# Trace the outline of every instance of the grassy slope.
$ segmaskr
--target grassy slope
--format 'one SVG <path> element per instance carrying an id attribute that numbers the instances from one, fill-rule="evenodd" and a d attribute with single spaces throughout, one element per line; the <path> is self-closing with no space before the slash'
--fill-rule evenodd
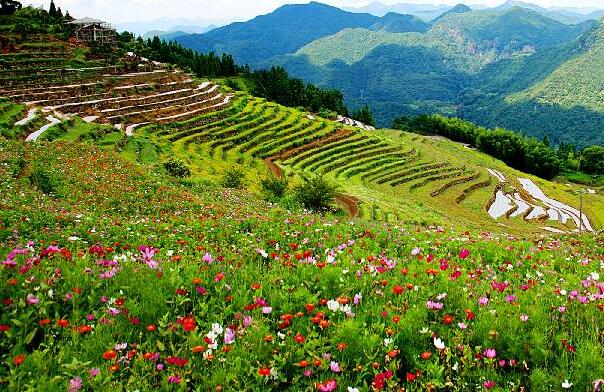
<path id="1" fill-rule="evenodd" d="M 375 156 L 366 157 L 367 164 L 360 165 L 361 171 L 349 177 L 337 172 L 338 167 L 356 162 L 357 157 L 339 158 L 344 152 L 329 149 L 317 156 L 324 160 L 308 167 L 277 161 L 289 177 L 292 186 L 300 182 L 302 175 L 311 175 L 327 169 L 326 175 L 346 193 L 360 199 L 361 215 L 368 219 L 445 224 L 455 224 L 462 228 L 485 229 L 521 233 L 542 231 L 538 227 L 545 226 L 568 229 L 555 222 L 525 222 L 520 218 L 494 220 L 487 214 L 485 204 L 492 194 L 496 181 L 474 192 L 460 204 L 454 201 L 467 186 L 490 178 L 485 168 L 500 170 L 516 187 L 520 187 L 515 178 L 532 178 L 547 195 L 574 207 L 579 208 L 578 199 L 567 186 L 540 179 L 509 168 L 504 163 L 457 143 L 398 131 L 384 130 L 372 132 L 353 130 L 357 140 L 373 140 L 370 144 L 381 144 L 385 147 L 359 148 L 359 153 L 376 151 Z M 320 124 L 306 119 L 307 113 L 250 97 L 241 92 L 237 98 L 246 104 L 238 111 L 234 111 L 230 124 L 221 125 L 213 131 L 231 138 L 236 137 L 237 143 L 247 146 L 245 150 L 225 148 L 219 136 L 212 136 L 201 144 L 188 137 L 171 142 L 167 138 L 177 134 L 177 130 L 151 126 L 138 129 L 134 138 L 127 140 L 118 131 L 107 129 L 105 133 L 98 130 L 93 138 L 100 145 L 113 150 L 118 145 L 123 156 L 153 169 L 160 168 L 162 163 L 174 155 L 187 163 L 192 171 L 191 182 L 201 184 L 220 183 L 223 173 L 232 166 L 239 167 L 245 174 L 245 183 L 251 191 L 258 192 L 260 179 L 268 175 L 268 170 L 260 158 L 252 154 L 273 142 L 273 137 L 262 136 L 273 129 L 289 141 L 291 133 L 304 131 Z M 399 152 L 417 151 L 417 160 L 410 168 L 417 164 L 448 163 L 452 169 L 463 168 L 468 174 L 477 173 L 481 176 L 474 181 L 453 186 L 440 195 L 433 197 L 429 194 L 447 183 L 450 179 L 435 180 L 413 190 L 410 186 L 426 177 L 395 187 L 362 179 L 366 173 L 381 168 L 369 166 L 379 158 L 381 149 L 389 146 Z M 587 196 L 584 209 L 596 228 L 604 228 L 604 197 L 598 194 Z M 76 121 L 76 125 L 59 138 L 65 140 L 73 140 L 87 136 L 86 124 Z M 332 168 L 327 166 L 337 159 L 341 159 L 341 165 Z M 262 139 L 250 139 L 240 136 L 246 133 Z M 331 132 L 342 127 L 334 124 Z M 254 140 L 261 140 L 258 145 Z"/>
<path id="2" fill-rule="evenodd" d="M 582 107 L 601 112 L 604 111 L 604 75 L 601 71 L 604 67 L 604 21 L 601 21 L 598 29 L 593 32 L 590 38 L 590 49 L 584 54 L 561 65 L 544 80 L 522 91 L 508 96 L 505 100 L 510 103 L 533 100 L 546 105 L 557 105 L 565 108 Z"/>

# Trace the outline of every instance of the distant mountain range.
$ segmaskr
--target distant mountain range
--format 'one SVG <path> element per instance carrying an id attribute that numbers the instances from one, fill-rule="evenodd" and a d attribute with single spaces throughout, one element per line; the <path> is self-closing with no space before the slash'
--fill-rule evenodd
<path id="1" fill-rule="evenodd" d="M 462 4 L 444 9 L 428 22 L 415 15 L 390 12 L 380 16 L 364 13 L 354 13 L 315 2 L 302 5 L 286 5 L 267 15 L 215 29 L 205 34 L 191 34 L 175 38 L 179 43 L 202 52 L 231 53 L 239 64 L 248 64 L 253 68 L 265 68 L 277 64 L 282 65 L 294 76 L 319 85 L 340 89 L 344 94 L 348 105 L 354 109 L 368 103 L 381 126 L 388 126 L 395 116 L 437 112 L 464 117 L 487 126 L 503 126 L 540 137 L 547 135 L 554 143 L 565 142 L 583 145 L 594 143 L 604 144 L 604 107 L 601 93 L 604 89 L 599 57 L 603 57 L 604 39 L 601 35 L 602 25 L 588 16 L 598 14 L 593 10 L 546 9 L 526 3 L 509 2 L 496 8 L 476 10 Z M 582 22 L 561 19 L 572 14 L 581 15 Z"/>
<path id="2" fill-rule="evenodd" d="M 352 7 L 343 7 L 342 9 L 346 11 L 358 13 L 369 13 L 376 16 L 383 16 L 388 13 L 393 12 L 403 14 L 410 14 L 426 21 L 431 21 L 453 8 L 448 5 L 414 4 L 410 3 L 400 3 L 388 5 L 378 2 L 374 2 L 365 6 L 356 8 Z M 574 24 L 580 23 L 592 19 L 598 19 L 604 16 L 604 9 L 573 7 L 554 7 L 544 8 L 537 5 L 520 1 L 510 0 L 494 9 L 504 10 L 516 7 L 520 7 L 534 10 L 545 16 L 563 23 Z M 476 5 L 470 4 L 469 7 L 473 10 L 483 10 L 489 8 L 482 5 Z"/>

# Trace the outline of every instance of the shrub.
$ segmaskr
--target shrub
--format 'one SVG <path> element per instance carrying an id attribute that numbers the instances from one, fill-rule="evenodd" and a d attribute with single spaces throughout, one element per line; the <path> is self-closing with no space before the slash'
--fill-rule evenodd
<path id="1" fill-rule="evenodd" d="M 234 188 L 238 189 L 243 188 L 245 184 L 244 179 L 245 175 L 243 171 L 235 167 L 231 167 L 224 172 L 221 183 L 224 187 L 229 188 Z"/>
<path id="2" fill-rule="evenodd" d="M 300 204 L 309 209 L 318 210 L 327 209 L 334 200 L 337 192 L 337 187 L 327 181 L 321 176 L 318 175 L 309 179 L 305 179 L 303 184 L 300 185 L 295 188 L 295 195 Z"/>
<path id="3" fill-rule="evenodd" d="M 277 201 L 283 198 L 287 190 L 288 186 L 288 182 L 286 178 L 278 178 L 273 175 L 261 180 L 261 186 L 262 192 L 266 200 L 271 201 Z"/>
<path id="4" fill-rule="evenodd" d="M 604 147 L 598 146 L 591 146 L 583 150 L 580 162 L 580 169 L 586 173 L 591 174 L 604 174 Z"/>
<path id="5" fill-rule="evenodd" d="M 30 178 L 31 183 L 41 191 L 46 194 L 60 196 L 60 192 L 62 187 L 62 179 L 58 174 L 43 166 L 38 164 L 34 168 Z"/>
<path id="6" fill-rule="evenodd" d="M 334 120 L 337 118 L 337 113 L 333 111 L 327 109 L 321 108 L 321 109 L 318 113 L 319 116 L 325 119 Z"/>
<path id="7" fill-rule="evenodd" d="M 172 176 L 178 178 L 188 178 L 191 174 L 189 167 L 185 163 L 180 160 L 173 158 L 163 164 L 167 172 Z"/>

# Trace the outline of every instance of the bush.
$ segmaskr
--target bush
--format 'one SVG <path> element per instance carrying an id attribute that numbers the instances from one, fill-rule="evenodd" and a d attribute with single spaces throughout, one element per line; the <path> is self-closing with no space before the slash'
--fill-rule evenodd
<path id="1" fill-rule="evenodd" d="M 316 176 L 309 179 L 305 179 L 303 184 L 300 185 L 295 188 L 295 194 L 298 201 L 301 205 L 309 209 L 318 210 L 327 209 L 334 200 L 337 192 L 337 187 L 327 181 L 321 176 Z"/>
<path id="2" fill-rule="evenodd" d="M 227 169 L 223 175 L 221 183 L 224 187 L 229 188 L 233 188 L 238 189 L 243 188 L 245 184 L 244 179 L 245 175 L 243 171 L 235 167 L 230 167 L 232 168 Z"/>
<path id="3" fill-rule="evenodd" d="M 32 174 L 30 176 L 30 180 L 32 184 L 36 187 L 42 192 L 46 194 L 60 196 L 62 185 L 62 178 L 58 174 L 53 172 L 47 168 L 40 165 L 36 165 L 33 170 Z"/>
<path id="4" fill-rule="evenodd" d="M 288 182 L 286 178 L 278 178 L 273 175 L 261 180 L 261 186 L 262 192 L 266 200 L 271 201 L 277 201 L 283 198 L 287 190 L 288 186 Z"/>
<path id="5" fill-rule="evenodd" d="M 580 162 L 580 169 L 586 173 L 591 174 L 604 174 L 604 147 L 598 146 L 592 146 L 586 148 L 583 150 Z"/>
<path id="6" fill-rule="evenodd" d="M 188 178 L 191 174 L 189 167 L 183 162 L 175 158 L 171 158 L 171 159 L 163 164 L 167 172 L 172 176 L 178 178 Z"/>

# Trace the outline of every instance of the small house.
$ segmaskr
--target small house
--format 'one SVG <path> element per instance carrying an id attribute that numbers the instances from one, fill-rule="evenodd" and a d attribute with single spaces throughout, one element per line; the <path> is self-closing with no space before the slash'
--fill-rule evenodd
<path id="1" fill-rule="evenodd" d="M 75 35 L 78 40 L 91 43 L 108 44 L 114 43 L 116 38 L 116 30 L 109 24 L 100 20 L 86 17 L 87 18 L 78 19 L 68 22 L 67 23 L 76 27 Z"/>

